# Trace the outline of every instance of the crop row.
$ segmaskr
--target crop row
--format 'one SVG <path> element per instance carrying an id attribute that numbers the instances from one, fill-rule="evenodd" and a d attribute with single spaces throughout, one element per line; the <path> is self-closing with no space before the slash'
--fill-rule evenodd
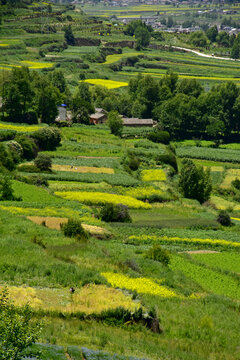
<path id="1" fill-rule="evenodd" d="M 49 180 L 68 181 L 76 181 L 88 183 L 98 183 L 105 182 L 112 185 L 121 186 L 134 186 L 139 185 L 140 181 L 134 178 L 129 175 L 120 173 L 114 174 L 99 174 L 83 173 L 79 173 L 59 171 L 55 174 L 43 174 L 43 173 L 40 175 Z M 32 175 L 29 173 L 24 173 L 24 175 Z"/>
<path id="2" fill-rule="evenodd" d="M 227 252 L 220 252 L 222 253 L 200 254 L 202 253 L 196 254 L 191 254 L 191 258 L 192 257 L 199 262 L 207 265 L 213 268 L 214 268 L 231 271 L 233 272 L 240 273 L 240 257 L 239 253 Z"/>
<path id="3" fill-rule="evenodd" d="M 166 181 L 166 174 L 164 170 L 160 169 L 152 169 L 150 170 L 143 170 L 141 173 L 141 177 L 143 181 Z"/>
<path id="4" fill-rule="evenodd" d="M 235 299 L 240 299 L 240 288 L 238 282 L 230 276 L 223 274 L 217 272 L 195 264 L 190 262 L 182 256 L 172 256 L 171 261 L 170 268 L 175 271 L 179 271 L 183 272 L 186 276 L 190 278 L 196 282 L 206 291 L 225 296 Z"/>
<path id="5" fill-rule="evenodd" d="M 102 205 L 107 203 L 116 204 L 122 204 L 134 209 L 150 209 L 151 205 L 149 204 L 133 198 L 129 196 L 127 196 L 112 194 L 97 192 L 55 192 L 56 195 L 64 198 L 65 199 L 72 200 L 76 200 L 82 203 L 84 203 L 90 205 Z"/>
<path id="6" fill-rule="evenodd" d="M 180 147 L 176 149 L 177 156 L 180 157 L 193 158 L 210 160 L 226 162 L 240 163 L 240 152 L 239 150 L 227 149 L 218 149 L 201 147 L 197 147 L 193 146 L 194 147 Z"/>
<path id="7" fill-rule="evenodd" d="M 142 243 L 149 243 L 154 242 L 163 243 L 181 243 L 185 244 L 202 245 L 206 245 L 212 247 L 227 247 L 231 248 L 240 249 L 240 243 L 231 241 L 216 239 L 208 239 L 194 238 L 190 238 L 170 237 L 166 236 L 144 235 L 136 236 L 138 235 L 131 235 L 133 236 L 129 236 L 127 242 L 136 244 L 137 242 Z"/>

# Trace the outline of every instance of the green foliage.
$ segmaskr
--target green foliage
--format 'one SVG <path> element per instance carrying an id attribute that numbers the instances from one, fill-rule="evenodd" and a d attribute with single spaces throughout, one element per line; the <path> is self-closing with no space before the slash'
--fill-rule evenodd
<path id="1" fill-rule="evenodd" d="M 40 170 L 43 171 L 49 171 L 51 170 L 52 162 L 51 157 L 45 154 L 43 154 L 39 153 L 37 157 L 36 157 L 34 161 L 34 165 Z"/>
<path id="2" fill-rule="evenodd" d="M 217 220 L 221 225 L 226 226 L 231 226 L 232 224 L 232 222 L 230 216 L 227 211 L 223 210 L 221 210 L 218 215 Z"/>
<path id="3" fill-rule="evenodd" d="M 240 190 L 240 179 L 236 178 L 237 179 L 233 180 L 231 184 L 238 190 Z"/>
<path id="4" fill-rule="evenodd" d="M 7 169 L 11 171 L 12 170 L 15 168 L 15 165 L 12 153 L 6 145 L 2 143 L 0 143 L 0 166 L 2 166 Z"/>
<path id="5" fill-rule="evenodd" d="M 183 164 L 180 174 L 179 179 L 179 187 L 185 198 L 195 199 L 202 203 L 210 198 L 212 188 L 210 174 L 210 170 L 204 170 L 203 167 L 197 167 L 192 161 L 188 159 L 189 160 L 183 160 L 182 164 Z"/>
<path id="6" fill-rule="evenodd" d="M 145 257 L 159 262 L 166 266 L 170 263 L 170 256 L 168 251 L 164 249 L 159 245 L 154 245 L 146 251 L 144 255 Z"/>
<path id="7" fill-rule="evenodd" d="M 33 313 L 30 307 L 26 305 L 22 308 L 18 308 L 11 303 L 8 297 L 8 292 L 5 287 L 0 294 L 0 358 L 7 360 L 21 360 L 25 349 L 37 341 L 39 337 L 41 329 L 40 323 L 32 320 Z"/>
<path id="8" fill-rule="evenodd" d="M 148 134 L 148 139 L 153 142 L 158 143 L 169 144 L 170 136 L 170 135 L 167 131 L 163 131 L 157 130 L 158 131 L 154 131 Z"/>
<path id="9" fill-rule="evenodd" d="M 8 176 L 4 176 L 1 180 L 0 178 L 0 200 L 3 201 L 8 201 L 21 200 L 21 198 L 19 197 L 15 197 L 11 182 Z"/>
<path id="10" fill-rule="evenodd" d="M 27 160 L 31 160 L 31 159 L 35 158 L 35 157 L 37 153 L 37 147 L 34 141 L 29 137 L 25 135 L 19 135 L 15 137 L 15 141 L 16 141 L 21 145 L 23 152 L 22 157 Z"/>
<path id="11" fill-rule="evenodd" d="M 50 127 L 44 127 L 32 133 L 31 136 L 36 142 L 40 150 L 55 150 L 58 145 L 59 147 L 61 140 L 61 135 L 60 131 L 56 128 Z"/>
<path id="12" fill-rule="evenodd" d="M 111 133 L 117 136 L 121 136 L 123 128 L 123 121 L 121 117 L 120 117 L 118 112 L 116 111 L 110 111 L 108 115 L 107 123 L 111 131 Z"/>
<path id="13" fill-rule="evenodd" d="M 101 220 L 108 222 L 128 222 L 128 223 L 132 221 L 128 210 L 128 207 L 122 204 L 112 205 L 114 204 L 107 203 L 101 208 L 100 212 L 99 217 L 100 215 Z"/>
<path id="14" fill-rule="evenodd" d="M 88 238 L 88 234 L 84 229 L 82 226 L 81 222 L 78 220 L 72 219 L 68 219 L 68 222 L 63 224 L 61 227 L 62 230 L 65 236 L 69 237 L 73 237 L 77 239 L 78 240 L 87 240 Z"/>
<path id="15" fill-rule="evenodd" d="M 64 28 L 64 34 L 65 40 L 68 45 L 73 45 L 71 46 L 75 45 L 75 38 L 72 31 L 71 25 L 70 25 Z"/>

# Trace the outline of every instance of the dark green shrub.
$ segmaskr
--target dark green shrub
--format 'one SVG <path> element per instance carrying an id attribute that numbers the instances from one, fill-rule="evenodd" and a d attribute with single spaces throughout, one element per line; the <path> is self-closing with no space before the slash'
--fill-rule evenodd
<path id="1" fill-rule="evenodd" d="M 17 168 L 17 170 L 21 172 L 34 173 L 40 172 L 40 169 L 35 166 L 36 165 L 28 164 L 20 164 Z"/>
<path id="2" fill-rule="evenodd" d="M 217 220 L 221 225 L 226 226 L 231 226 L 232 224 L 232 222 L 230 216 L 227 212 L 228 211 L 222 210 L 221 210 L 218 215 Z"/>
<path id="3" fill-rule="evenodd" d="M 10 201 L 21 201 L 21 198 L 19 197 L 15 197 L 13 191 L 11 182 L 9 178 L 10 177 L 5 176 L 1 179 L 0 180 L 0 200 L 5 201 L 5 200 Z"/>
<path id="4" fill-rule="evenodd" d="M 0 165 L 1 165 L 7 169 L 11 171 L 15 168 L 15 163 L 13 157 L 13 156 L 10 150 L 5 144 L 1 143 L 0 144 Z"/>
<path id="5" fill-rule="evenodd" d="M 60 132 L 57 128 L 49 127 L 44 127 L 34 132 L 30 135 L 36 142 L 40 150 L 55 150 L 58 145 L 59 147 L 61 140 L 61 136 Z"/>
<path id="6" fill-rule="evenodd" d="M 82 226 L 81 222 L 78 220 L 73 219 L 69 219 L 68 222 L 62 225 L 61 228 L 65 236 L 70 237 L 74 237 L 78 239 L 79 240 L 87 240 L 88 238 L 88 234 L 84 229 Z"/>
<path id="7" fill-rule="evenodd" d="M 17 133 L 15 130 L 0 130 L 0 141 L 2 141 L 13 140 L 15 137 Z"/>
<path id="8" fill-rule="evenodd" d="M 166 266 L 169 264 L 170 260 L 169 252 L 161 247 L 160 245 L 154 245 L 147 251 L 146 251 L 144 255 L 145 257 L 159 262 Z"/>
<path id="9" fill-rule="evenodd" d="M 28 124 L 38 124 L 38 117 L 36 112 L 32 110 L 30 111 L 29 111 L 23 115 L 21 121 Z"/>
<path id="10" fill-rule="evenodd" d="M 148 134 L 148 139 L 153 142 L 158 143 L 169 144 L 170 139 L 170 135 L 167 131 L 163 131 L 157 130 Z"/>
<path id="11" fill-rule="evenodd" d="M 155 158 L 157 164 L 167 164 L 173 167 L 173 168 L 176 172 L 178 171 L 178 167 L 176 157 L 173 153 L 169 151 L 168 153 L 164 154 L 157 155 Z"/>
<path id="12" fill-rule="evenodd" d="M 35 143 L 32 139 L 25 135 L 18 135 L 20 136 L 16 136 L 15 140 L 21 145 L 23 152 L 22 157 L 27 160 L 30 160 L 36 157 L 37 153 L 37 147 Z"/>
<path id="13" fill-rule="evenodd" d="M 233 180 L 231 184 L 238 190 L 240 190 L 240 181 L 237 177 L 235 180 Z"/>
<path id="14" fill-rule="evenodd" d="M 128 211 L 128 207 L 122 204 L 112 205 L 114 204 L 109 204 L 107 203 L 101 208 L 100 213 L 100 219 L 106 222 L 132 222 L 131 218 Z"/>
<path id="15" fill-rule="evenodd" d="M 49 171 L 51 170 L 52 162 L 51 157 L 47 155 L 43 154 L 40 153 L 40 155 L 39 153 L 36 159 L 35 157 L 34 164 L 39 170 L 44 171 Z"/>

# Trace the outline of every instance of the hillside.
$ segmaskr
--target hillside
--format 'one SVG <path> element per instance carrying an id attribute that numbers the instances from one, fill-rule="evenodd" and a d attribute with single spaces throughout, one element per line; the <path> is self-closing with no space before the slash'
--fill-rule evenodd
<path id="1" fill-rule="evenodd" d="M 196 54 L 173 50 L 171 45 L 193 48 L 185 34 L 164 34 L 160 41 L 151 36 L 150 47 L 131 48 L 136 39 L 123 33 L 127 26 L 109 26 L 109 16 L 114 10 L 112 6 L 96 5 L 97 18 L 92 18 L 92 4 L 76 5 L 25 1 L 11 8 L 2 2 L 0 32 L 1 102 L 0 141 L 0 313 L 4 314 L 4 286 L 8 289 L 8 296 L 16 308 L 10 315 L 19 316 L 24 305 L 29 304 L 33 312 L 31 321 L 42 322 L 42 332 L 35 343 L 20 358 L 48 360 L 60 359 L 173 360 L 235 360 L 239 358 L 240 251 L 240 177 L 239 112 L 238 61 L 201 57 Z M 132 109 L 143 118 L 156 117 L 157 127 L 120 127 L 118 137 L 110 131 L 108 124 L 89 125 L 89 116 L 93 110 L 102 105 L 109 110 L 107 116 L 122 121 L 116 111 L 132 117 Z M 71 119 L 60 124 L 55 121 L 57 106 L 63 102 L 70 111 Z M 76 41 L 75 45 L 66 45 L 66 29 L 72 29 Z M 148 6 L 129 9 L 129 17 L 140 11 L 149 11 Z M 191 11 L 182 4 L 175 13 Z M 6 347 L 0 338 L 0 359 Z M 0 334 L 4 335 L 4 323 L 0 320 Z M 165 10 L 167 15 L 174 7 L 169 5 Z M 115 7 L 118 16 L 124 11 Z M 180 82 L 189 78 L 200 80 Z M 203 50 L 211 53 L 211 48 Z"/>

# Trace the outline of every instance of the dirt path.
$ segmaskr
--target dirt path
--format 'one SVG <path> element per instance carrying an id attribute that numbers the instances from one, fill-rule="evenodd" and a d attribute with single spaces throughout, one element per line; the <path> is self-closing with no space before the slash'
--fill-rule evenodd
<path id="1" fill-rule="evenodd" d="M 232 61 L 240 61 L 240 60 L 236 60 L 228 57 L 220 57 L 213 55 L 205 54 L 198 51 L 186 48 L 176 46 L 172 46 L 172 48 L 179 50 L 183 50 L 187 52 L 191 52 L 199 56 L 202 56 L 203 57 L 216 59 Z"/>

